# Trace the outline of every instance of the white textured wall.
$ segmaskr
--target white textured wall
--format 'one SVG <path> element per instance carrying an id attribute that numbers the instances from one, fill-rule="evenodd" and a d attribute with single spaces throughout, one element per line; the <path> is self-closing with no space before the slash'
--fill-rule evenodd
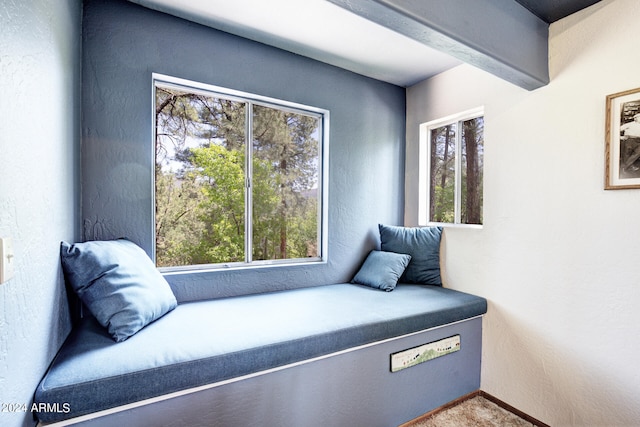
<path id="1" fill-rule="evenodd" d="M 0 1 L 0 165 L 0 236 L 13 238 L 16 269 L 15 278 L 0 285 L 0 404 L 30 405 L 34 390 L 69 329 L 69 317 L 59 260 L 59 244 L 62 239 L 74 240 L 78 231 L 77 163 L 80 122 L 79 106 L 80 70 L 80 2 L 76 0 Z M 0 412 L 0 426 L 34 425 L 33 418 L 29 412 Z"/>
<path id="2" fill-rule="evenodd" d="M 491 304 L 484 322 L 482 389 L 553 426 L 631 426 L 640 423 L 640 265 L 640 190 L 604 191 L 605 96 L 609 94 L 640 87 L 640 54 L 639 41 L 640 3 L 636 0 L 607 0 L 553 24 L 550 29 L 550 85 L 529 93 L 469 66 L 461 66 L 408 89 L 406 212 L 406 224 L 415 225 L 417 210 L 417 130 L 420 123 L 480 105 L 485 105 L 485 224 L 482 230 L 446 229 L 444 243 L 445 286 L 486 296 Z"/>

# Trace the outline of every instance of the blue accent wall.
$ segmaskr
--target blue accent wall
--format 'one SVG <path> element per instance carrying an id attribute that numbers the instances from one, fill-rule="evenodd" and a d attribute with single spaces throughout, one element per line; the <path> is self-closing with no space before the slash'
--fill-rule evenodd
<path id="1" fill-rule="evenodd" d="M 327 109 L 331 113 L 329 163 L 329 233 L 328 262 L 324 264 L 176 274 L 166 275 L 180 301 L 342 282 L 350 280 L 369 250 L 378 244 L 377 223 L 402 224 L 404 199 L 405 89 L 358 75 L 345 70 L 120 0 L 86 0 L 84 4 L 83 34 L 82 215 L 85 240 L 126 237 L 136 242 L 151 255 L 153 248 L 153 197 L 152 92 L 151 73 L 159 73 Z"/>

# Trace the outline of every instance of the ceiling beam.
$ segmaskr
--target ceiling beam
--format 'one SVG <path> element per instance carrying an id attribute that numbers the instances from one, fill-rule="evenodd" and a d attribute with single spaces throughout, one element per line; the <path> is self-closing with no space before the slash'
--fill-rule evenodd
<path id="1" fill-rule="evenodd" d="M 549 25 L 514 0 L 327 0 L 354 13 L 488 72 L 528 90 L 536 89 L 549 83 L 548 60 L 548 33 Z"/>

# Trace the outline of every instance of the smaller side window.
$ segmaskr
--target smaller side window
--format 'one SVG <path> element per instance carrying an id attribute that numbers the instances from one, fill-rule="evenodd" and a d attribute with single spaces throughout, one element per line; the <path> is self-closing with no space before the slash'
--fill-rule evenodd
<path id="1" fill-rule="evenodd" d="M 483 171 L 484 149 L 484 120 L 482 108 L 446 118 L 422 124 L 420 128 L 420 155 L 419 220 L 421 225 L 436 224 L 458 224 L 481 225 L 483 221 Z"/>

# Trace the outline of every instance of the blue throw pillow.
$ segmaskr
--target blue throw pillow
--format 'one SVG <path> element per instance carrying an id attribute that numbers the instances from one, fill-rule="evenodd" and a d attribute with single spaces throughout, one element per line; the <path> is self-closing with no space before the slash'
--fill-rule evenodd
<path id="1" fill-rule="evenodd" d="M 124 341 L 150 323 L 177 307 L 176 298 L 167 282 L 144 251 L 134 243 L 124 239 L 105 241 L 94 241 L 72 244 L 61 242 L 61 260 L 66 279 L 84 304 L 102 326 L 106 328 L 116 342 Z"/>
<path id="2" fill-rule="evenodd" d="M 379 224 L 381 250 L 411 255 L 411 260 L 399 281 L 403 282 L 428 285 L 442 285 L 440 271 L 440 260 L 439 256 L 442 227 L 411 227 L 387 226 Z"/>
<path id="3" fill-rule="evenodd" d="M 409 263 L 411 256 L 404 254 L 399 254 L 391 252 L 385 252 L 373 250 L 369 254 L 355 277 L 353 278 L 352 283 L 362 284 L 387 291 L 392 291 L 395 287 L 400 277 Z"/>

